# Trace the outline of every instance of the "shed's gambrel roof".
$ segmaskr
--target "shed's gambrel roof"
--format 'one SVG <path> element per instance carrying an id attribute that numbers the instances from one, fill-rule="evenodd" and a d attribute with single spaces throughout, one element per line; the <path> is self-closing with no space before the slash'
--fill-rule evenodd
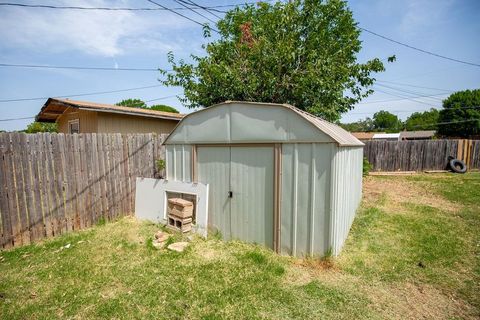
<path id="1" fill-rule="evenodd" d="M 182 144 L 189 143 L 193 144 L 200 143 L 218 143 L 225 142 L 229 143 L 248 142 L 279 142 L 283 141 L 287 142 L 335 142 L 340 146 L 363 146 L 364 144 L 350 133 L 342 128 L 323 119 L 314 116 L 289 104 L 281 104 L 238 101 L 228 101 L 188 114 L 180 121 L 172 132 L 163 143 L 168 144 Z M 204 113 L 212 112 L 213 109 L 229 106 L 248 106 L 252 107 L 256 106 L 263 107 L 280 108 L 276 110 L 287 110 L 299 116 L 299 119 L 305 120 L 312 125 L 312 129 L 318 129 L 317 134 L 313 134 L 308 139 L 304 140 L 306 128 L 302 128 L 298 134 L 293 133 L 285 133 L 286 137 L 294 136 L 294 138 L 286 139 L 272 139 L 260 137 L 254 140 L 246 138 L 245 141 L 234 140 L 231 135 L 233 130 L 231 124 L 226 125 L 225 132 L 231 136 L 225 141 L 220 141 L 223 139 L 215 139 L 215 141 L 209 141 L 209 139 L 196 138 L 189 125 L 184 125 L 189 121 L 198 125 L 207 119 L 201 119 Z M 213 125 L 196 132 L 196 134 L 204 134 L 204 130 L 221 130 Z M 224 115 L 219 112 L 216 116 L 220 121 L 224 121 L 229 115 Z M 275 120 L 275 115 L 272 114 L 272 118 L 267 120 Z M 182 138 L 181 130 L 186 131 Z M 318 141 L 314 137 L 318 137 Z"/>
<path id="2" fill-rule="evenodd" d="M 291 105 L 285 104 L 282 105 L 287 107 L 299 114 L 313 124 L 320 130 L 328 135 L 333 139 L 341 146 L 363 146 L 364 144 L 353 135 L 349 132 L 339 126 L 306 112 Z"/>

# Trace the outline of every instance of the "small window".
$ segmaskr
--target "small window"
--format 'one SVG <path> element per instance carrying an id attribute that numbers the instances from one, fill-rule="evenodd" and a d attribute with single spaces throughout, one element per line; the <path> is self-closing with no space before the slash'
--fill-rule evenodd
<path id="1" fill-rule="evenodd" d="M 76 133 L 80 133 L 79 122 L 79 121 L 80 120 L 76 119 L 68 122 L 69 129 L 69 133 L 72 134 Z"/>

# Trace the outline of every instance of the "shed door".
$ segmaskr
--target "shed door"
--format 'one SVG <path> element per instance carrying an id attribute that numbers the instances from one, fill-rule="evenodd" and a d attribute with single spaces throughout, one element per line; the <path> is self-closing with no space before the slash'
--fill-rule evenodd
<path id="1" fill-rule="evenodd" d="M 198 170 L 198 181 L 210 184 L 210 200 L 209 210 L 210 224 L 220 230 L 225 239 L 237 239 L 261 244 L 273 249 L 273 212 L 274 194 L 273 190 L 274 184 L 274 147 L 201 147 L 197 148 Z"/>
<path id="2" fill-rule="evenodd" d="M 202 147 L 197 149 L 198 177 L 198 182 L 209 183 L 209 205 L 208 224 L 217 228 L 225 239 L 231 239 L 230 226 L 230 198 L 227 196 L 230 189 L 230 147 Z"/>

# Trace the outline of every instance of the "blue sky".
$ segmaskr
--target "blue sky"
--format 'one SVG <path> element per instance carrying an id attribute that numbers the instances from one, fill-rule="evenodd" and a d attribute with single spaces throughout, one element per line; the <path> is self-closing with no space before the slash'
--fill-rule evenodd
<path id="1" fill-rule="evenodd" d="M 171 13 L 160 11 L 145 12 L 56 10 L 6 7 L 0 8 L 0 63 L 145 68 L 168 67 L 166 56 L 168 51 L 173 51 L 177 57 L 188 59 L 190 53 L 202 54 L 201 44 L 204 43 L 201 27 Z M 441 99 L 456 90 L 480 88 L 480 67 L 465 65 L 421 53 L 384 40 L 367 33 L 362 33 L 363 49 L 358 58 L 361 62 L 374 57 L 385 58 L 395 53 L 398 61 L 387 65 L 387 71 L 374 76 L 380 81 L 374 87 L 376 92 L 342 117 L 342 121 L 348 122 L 371 116 L 374 112 L 382 109 L 392 111 L 404 119 L 412 112 L 441 106 Z M 480 1 L 445 0 L 419 1 L 410 0 L 402 1 L 374 0 L 370 1 L 349 1 L 349 5 L 360 26 L 402 42 L 449 57 L 480 64 Z M 155 72 L 99 71 L 13 68 L 0 67 L 0 100 L 24 98 L 59 96 L 157 85 L 159 75 Z M 156 87 L 147 89 L 112 94 L 94 95 L 73 99 L 110 103 L 133 97 L 149 100 L 157 99 L 181 93 L 181 88 Z M 44 100 L 0 103 L 0 119 L 27 117 L 36 115 L 43 104 Z M 72 1 L 14 1 L 20 3 L 117 7 L 155 7 L 146 1 L 110 1 L 104 0 Z M 0 121 L 0 130 L 22 130 L 32 120 Z M 184 108 L 175 97 L 153 101 L 148 104 L 162 103 L 174 106 L 184 113 L 192 111 Z M 213 1 L 198 0 L 203 5 L 214 5 L 242 3 L 238 0 Z M 179 7 L 173 0 L 158 0 L 166 7 Z M 201 17 L 182 11 L 198 21 L 206 21 Z M 436 89 L 419 88 L 414 86 L 428 87 Z"/>

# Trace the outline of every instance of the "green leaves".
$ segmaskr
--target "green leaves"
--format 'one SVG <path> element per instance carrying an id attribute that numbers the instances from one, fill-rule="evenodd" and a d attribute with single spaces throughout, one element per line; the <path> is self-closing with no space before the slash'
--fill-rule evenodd
<path id="1" fill-rule="evenodd" d="M 115 104 L 118 106 L 121 106 L 135 108 L 149 109 L 153 110 L 162 111 L 166 112 L 179 113 L 179 111 L 173 107 L 161 104 L 149 106 L 143 101 L 139 99 L 125 99 Z"/>
<path id="2" fill-rule="evenodd" d="M 403 125 L 400 119 L 395 115 L 387 111 L 382 110 L 377 112 L 376 112 L 373 117 L 373 122 L 374 126 L 377 131 L 395 132 L 399 132 L 402 128 Z"/>
<path id="3" fill-rule="evenodd" d="M 438 131 L 440 135 L 460 137 L 467 137 L 480 135 L 480 89 L 470 90 L 460 91 L 452 94 L 447 99 L 443 101 L 443 105 L 444 109 L 440 111 L 439 118 L 440 125 Z"/>
<path id="4" fill-rule="evenodd" d="M 135 108 L 147 108 L 147 106 L 145 102 L 139 99 L 125 99 L 115 104 L 118 106 L 130 107 Z"/>
<path id="5" fill-rule="evenodd" d="M 415 112 L 410 115 L 405 122 L 405 126 L 407 131 L 430 130 L 437 130 L 437 124 L 439 116 L 439 112 L 437 109 L 431 108 L 430 111 L 419 112 Z"/>
<path id="6" fill-rule="evenodd" d="M 31 122 L 24 131 L 26 133 L 30 133 L 49 132 L 57 132 L 58 128 L 57 123 L 34 122 L 33 122 Z"/>
<path id="7" fill-rule="evenodd" d="M 378 58 L 362 63 L 357 62 L 357 53 L 361 50 L 360 32 L 345 1 L 335 0 L 325 2 L 296 0 L 288 3 L 284 3 L 249 5 L 229 11 L 216 25 L 220 33 L 220 39 L 210 42 L 206 47 L 206 56 L 192 56 L 194 63 L 176 62 L 172 53 L 168 53 L 168 60 L 174 71 L 168 74 L 163 74 L 162 83 L 168 86 L 180 86 L 184 88 L 185 99 L 181 102 L 188 108 L 206 107 L 227 100 L 241 100 L 292 104 L 302 109 L 332 121 L 338 120 L 341 114 L 353 108 L 353 105 L 372 93 L 368 88 L 374 83 L 371 73 L 384 71 L 384 66 Z"/>

